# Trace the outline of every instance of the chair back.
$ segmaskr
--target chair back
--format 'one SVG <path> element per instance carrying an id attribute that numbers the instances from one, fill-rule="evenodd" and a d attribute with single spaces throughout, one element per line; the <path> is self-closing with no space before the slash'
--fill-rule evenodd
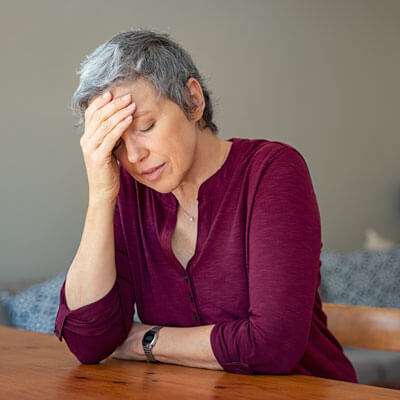
<path id="1" fill-rule="evenodd" d="M 400 351 L 400 309 L 394 308 L 384 308 L 364 306 L 346 305 L 323 302 L 323 309 L 327 316 L 327 324 L 329 329 L 343 346 L 377 350 L 396 351 Z"/>

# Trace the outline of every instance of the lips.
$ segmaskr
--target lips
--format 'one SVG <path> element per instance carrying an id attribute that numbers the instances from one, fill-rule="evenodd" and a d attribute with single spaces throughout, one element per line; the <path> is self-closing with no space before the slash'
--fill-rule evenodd
<path id="1" fill-rule="evenodd" d="M 165 164 L 161 164 L 161 165 L 142 171 L 142 174 L 150 174 L 164 165 Z"/>

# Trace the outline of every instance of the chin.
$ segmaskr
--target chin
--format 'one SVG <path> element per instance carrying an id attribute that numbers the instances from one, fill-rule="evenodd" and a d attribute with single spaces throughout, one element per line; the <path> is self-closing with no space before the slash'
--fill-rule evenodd
<path id="1" fill-rule="evenodd" d="M 174 187 L 165 183 L 160 180 L 160 181 L 152 183 L 143 181 L 138 181 L 142 184 L 146 186 L 151 189 L 163 194 L 169 193 L 173 191 L 174 189 Z"/>

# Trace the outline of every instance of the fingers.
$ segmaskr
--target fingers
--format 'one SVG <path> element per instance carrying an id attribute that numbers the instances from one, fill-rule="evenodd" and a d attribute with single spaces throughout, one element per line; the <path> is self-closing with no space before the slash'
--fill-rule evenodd
<path id="1" fill-rule="evenodd" d="M 136 108 L 136 104 L 131 102 L 131 94 L 116 98 L 111 101 L 112 95 L 109 91 L 104 95 L 96 97 L 90 104 L 85 113 L 85 132 L 81 139 L 81 145 L 85 145 L 86 151 L 92 151 L 102 147 L 102 151 L 111 152 L 115 146 L 118 139 L 127 128 L 132 121 L 132 115 Z"/>
<path id="2" fill-rule="evenodd" d="M 85 112 L 85 122 L 88 123 L 92 118 L 93 113 L 102 107 L 106 104 L 111 100 L 112 96 L 111 92 L 108 91 L 106 92 L 100 96 L 95 97 L 89 104 Z"/>
<path id="3" fill-rule="evenodd" d="M 96 134 L 97 138 L 101 142 L 104 138 L 110 132 L 121 122 L 128 117 L 132 115 L 136 107 L 135 103 L 132 103 L 111 115 L 109 118 L 101 122 L 98 128 Z"/>
<path id="4" fill-rule="evenodd" d="M 106 97 L 100 96 L 94 100 L 91 104 L 87 109 L 85 113 L 85 117 L 86 121 L 92 125 L 92 129 L 96 130 L 101 123 L 109 118 L 114 114 L 123 108 L 130 104 L 132 99 L 130 94 L 125 95 L 121 97 L 116 98 L 110 101 L 112 96 L 110 92 L 106 92 L 105 95 L 109 93 Z"/>
<path id="5" fill-rule="evenodd" d="M 117 122 L 115 126 L 113 127 L 111 131 L 105 133 L 104 137 L 100 142 L 98 149 L 102 153 L 108 154 L 117 149 L 121 143 L 118 139 L 119 139 L 132 122 L 132 115 L 128 115 L 127 117 Z"/>

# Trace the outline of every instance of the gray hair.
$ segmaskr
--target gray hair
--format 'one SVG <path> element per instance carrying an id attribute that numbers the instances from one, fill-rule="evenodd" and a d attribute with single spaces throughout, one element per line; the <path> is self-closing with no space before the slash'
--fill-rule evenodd
<path id="1" fill-rule="evenodd" d="M 192 112 L 197 106 L 189 102 L 188 89 L 186 85 L 189 78 L 193 77 L 200 83 L 204 96 L 205 106 L 200 127 L 202 129 L 209 127 L 214 134 L 218 135 L 218 129 L 213 120 L 213 108 L 210 96 L 210 92 L 206 87 L 203 80 L 190 55 L 167 34 L 139 28 L 119 33 L 98 47 L 80 64 L 81 68 L 77 72 L 80 77 L 80 83 L 72 98 L 71 107 L 73 112 L 79 119 L 75 127 L 84 127 L 84 114 L 91 99 L 112 87 L 121 84 L 135 81 L 140 78 L 145 78 L 153 85 L 159 96 L 164 96 L 179 105 L 189 120 Z"/>

